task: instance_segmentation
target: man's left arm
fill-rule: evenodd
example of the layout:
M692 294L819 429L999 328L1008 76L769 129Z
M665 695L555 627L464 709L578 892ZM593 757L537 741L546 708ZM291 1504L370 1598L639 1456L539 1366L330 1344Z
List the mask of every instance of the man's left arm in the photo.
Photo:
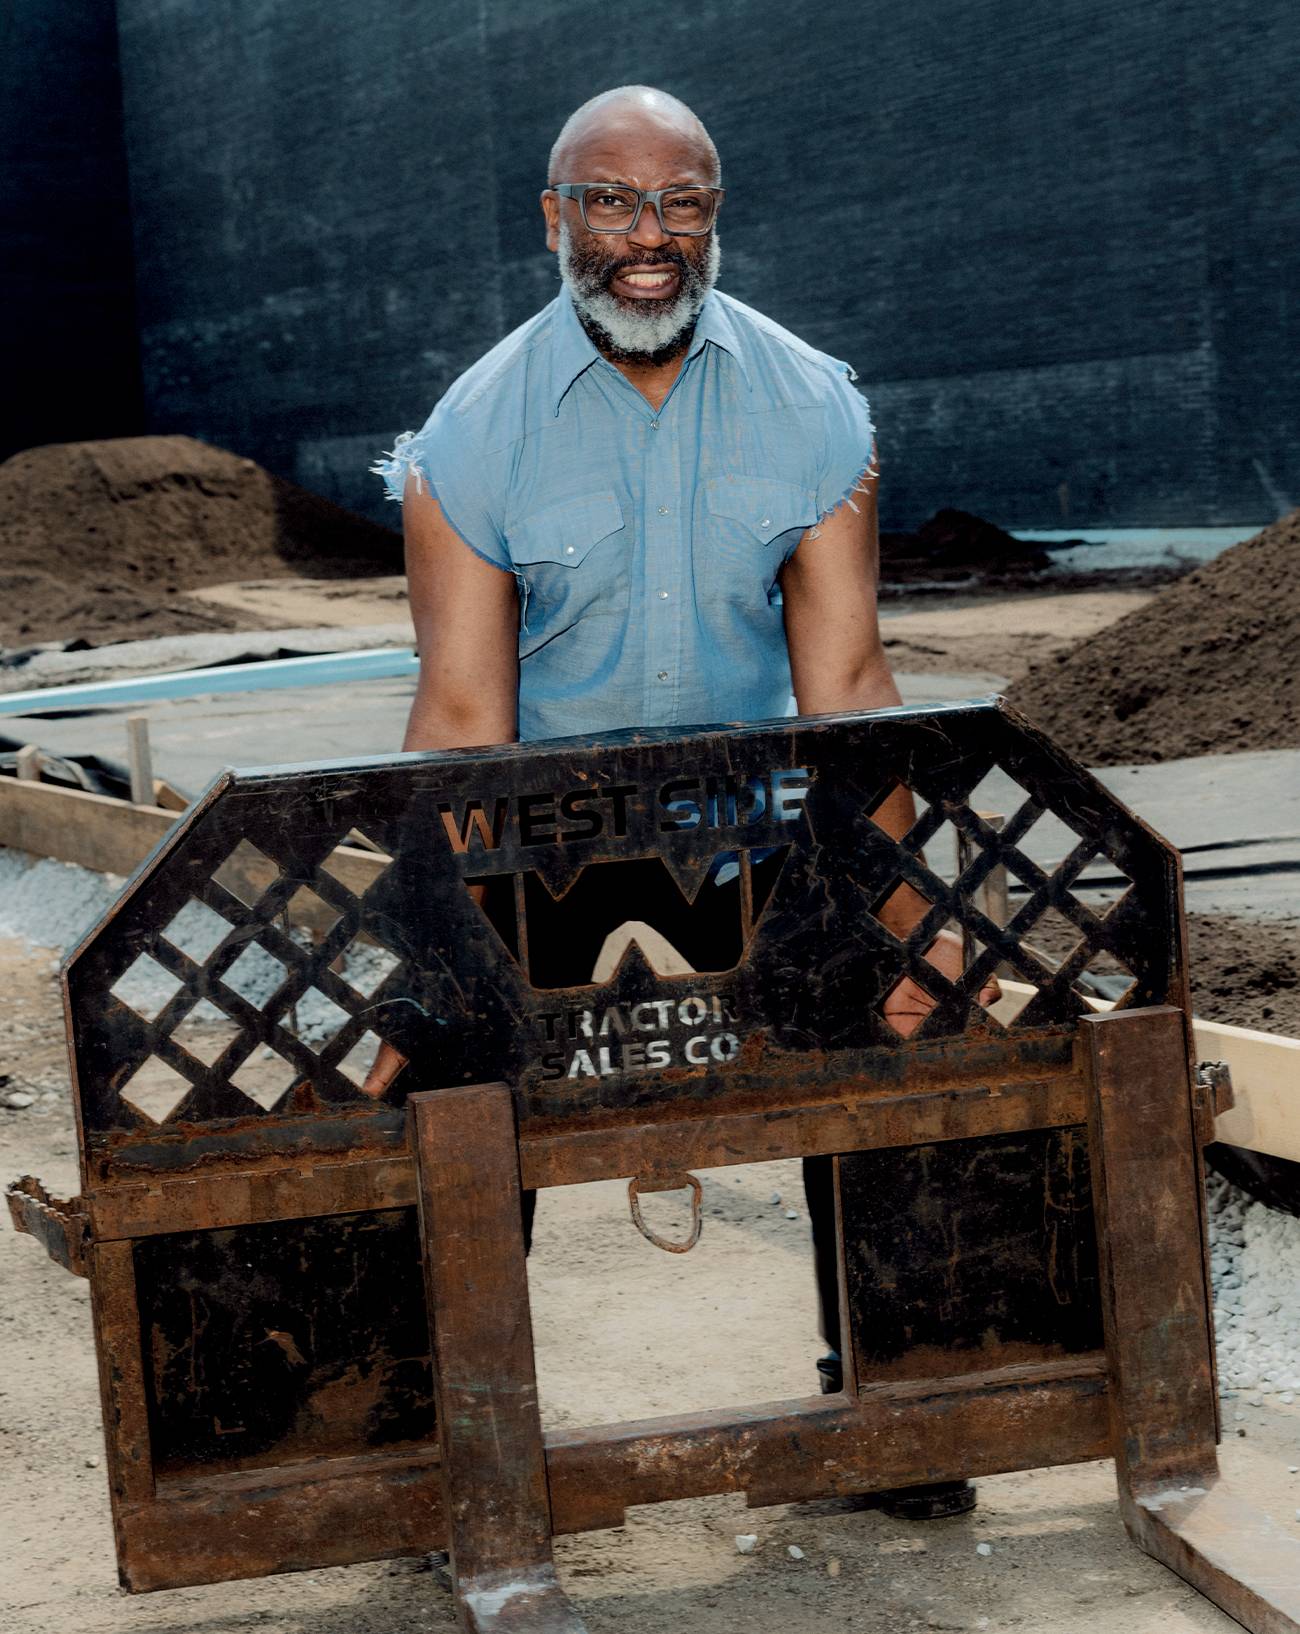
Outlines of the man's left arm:
M902 700L884 652L878 617L879 547L877 513L878 475L873 465L856 490L803 538L781 572L785 627L796 702L800 715L875 709L898 705ZM900 985L885 1006L885 1015L901 1033L913 1031L934 1002L909 980ZM930 905L909 887L901 884L879 911L881 920L897 937L905 937ZM899 785L872 818L895 838L904 835L917 819L911 791ZM954 934L943 931L926 955L951 980L961 972L961 941ZM992 985L980 997L986 1004L997 996Z

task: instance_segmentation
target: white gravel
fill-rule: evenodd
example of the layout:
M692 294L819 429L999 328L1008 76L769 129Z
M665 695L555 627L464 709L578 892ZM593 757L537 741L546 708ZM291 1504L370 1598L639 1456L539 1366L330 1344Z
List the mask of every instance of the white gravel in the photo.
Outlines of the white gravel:
M1300 1219L1265 1207L1217 1175L1208 1177L1212 1275L1215 1292L1215 1319L1221 1389L1251 1392L1252 1403L1267 1396L1284 1396L1300 1390Z

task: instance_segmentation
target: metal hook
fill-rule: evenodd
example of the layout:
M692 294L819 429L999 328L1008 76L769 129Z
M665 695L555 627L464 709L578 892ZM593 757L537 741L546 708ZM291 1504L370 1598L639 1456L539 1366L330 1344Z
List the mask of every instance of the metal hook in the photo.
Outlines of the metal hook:
M672 1253L685 1253L695 1246L700 1237L702 1229L702 1185L697 1177L688 1173L683 1175L634 1177L630 1180L628 1193L631 1217L639 1232L651 1243L664 1251ZM647 1226L642 1215L639 1200L640 1190L659 1191L681 1189L687 1186L692 1190L691 1209L692 1217L690 1233L684 1240L674 1242L660 1236Z

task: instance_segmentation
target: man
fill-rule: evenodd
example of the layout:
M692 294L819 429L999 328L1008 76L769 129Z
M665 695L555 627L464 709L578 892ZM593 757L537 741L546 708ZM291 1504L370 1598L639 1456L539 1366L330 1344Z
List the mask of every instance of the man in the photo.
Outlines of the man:
M639 726L683 726L785 715L791 690L801 714L871 709L900 703L876 624L876 476L872 422L850 370L714 288L720 263L716 219L723 195L717 150L696 115L665 92L632 85L602 94L575 111L556 140L541 201L548 248L558 254L562 293L454 382L418 435L405 434L379 471L404 506L411 602L421 669L403 747L409 750L485 745ZM830 1356L819 1363L825 1388L840 1388L829 1163L809 1162L808 1187ZM885 1008L900 1033L913 1029L932 1001L906 981ZM968 1484L905 1499L910 1513L955 1512L974 1501ZM901 934L920 918L919 900L903 887L881 914ZM898 789L876 819L899 835L915 820L910 794ZM386 1047L366 1083L367 1093L383 1094L402 1061ZM956 975L961 945L941 941L929 957ZM621 897L616 919L653 919L654 908Z

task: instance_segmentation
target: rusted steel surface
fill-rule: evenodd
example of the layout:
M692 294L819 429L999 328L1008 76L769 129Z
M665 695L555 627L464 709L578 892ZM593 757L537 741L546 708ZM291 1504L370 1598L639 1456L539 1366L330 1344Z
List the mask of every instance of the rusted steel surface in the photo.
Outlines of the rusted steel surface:
M580 1630L553 1580L550 1533L618 1523L629 1505L730 1490L763 1504L1119 1454L1135 1468L1177 1469L1181 1433L1213 1459L1213 1378L1198 1202L1198 1133L1214 1086L1193 1093L1188 1057L1186 952L1177 855L1014 711L994 702L872 714L228 773L197 803L68 963L66 986L111 1487L123 1580L136 1590L454 1547L467 1627ZM846 1389L840 1395L541 1436L537 1412L518 1190L620 1176L653 1185L700 1168L819 1153L834 1155ZM616 896L630 872L653 885L693 972L662 975L633 944L600 981L584 907ZM1152 1511L1146 1475L1130 1478L1129 1525L1159 1558L1213 1577L1215 1508ZM1072 983L1100 959L1132 976L1103 1046ZM385 1040L410 1062L377 1104L360 1096L360 1046ZM977 1003L993 969L1031 981L1037 994L1006 1029ZM1078 839L1058 866L1040 870L1023 849L1030 827L1049 811ZM898 1037L884 1003L905 975L936 1001L914 1037ZM1239 1575L1249 1626L1272 1631L1264 1544ZM1099 859L1130 882L1104 913L1082 900L1083 870ZM981 816L983 778L996 767L1022 791L1000 826ZM918 818L900 840L872 820L898 784L914 792ZM902 883L930 907L901 939L878 916ZM949 981L923 955L942 927L961 932L965 968ZM1078 933L1059 970L1032 951L1046 914ZM955 884L926 863L947 837L961 841ZM988 911L1003 873L1019 888L1005 926ZM358 837L376 848L362 876L339 848ZM1169 1183L1152 1200L1145 1141ZM29 1189L15 1208L28 1221L50 1205ZM712 897L727 864L738 872L731 897Z
M552 1521L529 1313L515 1112L510 1087L497 1083L413 1094L407 1104L418 1170L419 1208L453 1584L462 1623L473 1634L528 1628L542 1634L584 1634L585 1628L558 1587L552 1553Z
M67 967L87 1170L102 1155L154 1139L158 1127L130 1101L133 1076L152 1057L178 1075L178 1097L162 1124L253 1155L280 1127L367 1108L345 1066L367 1031L388 1040L412 1062L389 1096L402 1102L407 1084L507 1081L516 1087L520 1121L718 1099L741 1089L779 1105L792 1080L890 1080L891 1064L930 1039L1006 1039L975 1000L985 975L1001 962L1040 989L1009 1031L1016 1040L1071 1030L1084 1005L1070 984L1103 951L1133 971L1132 1005L1159 1004L1184 991L1174 854L1097 783L1003 705L987 703L709 730L686 738L652 733L225 775L194 808ZM770 893L707 968L687 977L660 978L633 948L606 983L548 987L532 985L537 917L562 939L568 896L607 888L598 871L634 861L657 867L685 923L719 854L769 852ZM354 826L394 859L360 898L333 877L329 858ZM882 1016L882 1003L904 973L917 977L937 1002L913 1043L904 1046ZM995 764L1018 781L1026 796L999 833L972 812L968 797ZM923 959L935 933L950 921L970 929L981 952L955 984ZM1049 875L1019 849L1028 828L1049 810L1080 838ZM1021 946L1050 908L1078 928L1078 948L1055 972ZM214 1004L234 1031L223 1052L208 1062L183 1047L185 1024L201 999ZM1102 919L1072 892L1085 866L1101 857L1133 883ZM974 905L977 891L1000 864L1029 889L1008 927L997 926ZM913 885L933 906L905 940L897 940L873 913L901 881ZM234 1082L252 1055L272 1049L293 1082L266 1108ZM971 840L977 854L952 887L921 860L945 823ZM293 1008L312 988L339 1008L338 1027L317 1049L294 1032ZM898 782L914 790L925 809L901 842L870 819ZM477 906L467 881L520 880L528 926ZM361 938L378 950L378 984L363 994L332 967ZM338 917L314 942L293 933L303 889ZM141 957L156 1001L133 1009L123 978ZM223 880L249 895L249 848L269 861L271 883L246 903ZM247 955L274 984L252 982Z
M35 1238L45 1249L50 1258L78 1276L87 1276L85 1258L89 1228L83 1198L64 1200L52 1196L37 1178L23 1175L6 1187L6 1199L14 1229Z

